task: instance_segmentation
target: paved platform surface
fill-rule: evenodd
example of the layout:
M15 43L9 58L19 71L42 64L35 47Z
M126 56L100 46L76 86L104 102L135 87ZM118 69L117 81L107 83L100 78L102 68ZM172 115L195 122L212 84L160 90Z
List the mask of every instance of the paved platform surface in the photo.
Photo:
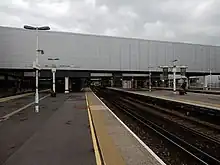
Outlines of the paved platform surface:
M140 94L148 96L155 97L163 99L167 99L172 101L181 102L183 103L195 105L213 109L220 110L220 95L207 94L197 93L193 93L189 92L185 95L179 95L178 92L175 95L172 91L162 90L157 90L155 91L150 92L148 91L127 91L133 93ZM122 90L126 91L125 89L113 88L109 88L111 89Z
M63 104L69 97L69 95L59 94L58 94L56 98L50 97L48 97L40 101L40 113L35 113L34 110L34 105L32 105L17 113L12 116L7 120L0 122L0 164L2 164L13 154L30 138L32 137L35 132L42 128L45 123ZM28 105L29 101L29 97L27 97L26 101ZM15 103L13 102L10 104L12 105ZM22 101L25 101L25 97L23 98L24 100ZM8 107L5 107L6 111ZM20 108L19 105L18 108Z
M0 125L0 133L4 133L4 137L0 137L0 149L4 141L9 144L4 146L5 150L9 147L16 147L16 145L21 145L12 153L9 152L10 156L4 155L6 156L1 158L7 160L1 162L5 165L68 165L72 164L83 165L96 165L94 150L93 152L92 138L91 138L88 120L88 115L85 97L85 93L76 93L74 94L58 95L57 98L49 98L42 101L41 105L41 111L39 114L35 114L30 110L22 113L29 118L22 123L18 121L19 115L15 116ZM26 134L25 138L19 136L19 130L21 134ZM7 137L12 138L8 142ZM17 135L20 141L17 141Z
M108 165L125 165L123 164L130 165L159 165L162 161L156 156L157 158L150 153L129 131L108 109L92 92L87 92L88 103L91 111L92 117L97 135L97 138L100 146L101 154L103 157L104 162Z

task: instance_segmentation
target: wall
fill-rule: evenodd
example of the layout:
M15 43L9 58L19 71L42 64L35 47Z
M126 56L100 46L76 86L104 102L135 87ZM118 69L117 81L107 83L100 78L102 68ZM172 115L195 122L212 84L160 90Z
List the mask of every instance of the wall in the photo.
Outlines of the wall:
M135 71L147 71L149 66L154 67L152 70L159 70L157 66L164 65L171 65L171 61L175 59L180 60L176 63L179 65L188 65L188 71L199 71L208 72L211 65L212 73L220 73L220 65L216 65L220 62L220 47L176 43L153 41L121 38L86 35L72 33L50 32L39 32L40 49L44 49L45 55L41 56L39 60L42 68L48 68L53 62L46 60L50 57L57 57L61 59L56 64L64 69L85 70L112 70ZM27 30L11 28L0 27L0 68L32 68L32 63L35 59L36 41L36 32Z

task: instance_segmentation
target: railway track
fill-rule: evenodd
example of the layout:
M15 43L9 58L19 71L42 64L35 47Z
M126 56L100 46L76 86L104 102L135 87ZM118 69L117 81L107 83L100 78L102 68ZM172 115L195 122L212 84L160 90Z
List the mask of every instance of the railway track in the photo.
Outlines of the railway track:
M199 120L208 126L209 125L211 125L212 128L215 124L215 126L219 131L220 129L220 121L219 119L220 115L220 111L208 108L182 103L177 102L173 101L156 98L148 96L144 96L125 92L117 91L118 94L122 93L126 93L126 95L141 101L152 105L156 107L162 107L177 113L187 116L188 120L189 118L189 117L198 119Z
M202 136L208 140L214 142L220 146L220 133L219 135L220 130L219 126L218 126L204 122L202 122L199 120L174 112L171 110L166 109L155 106L155 107L151 105L141 101L137 100L135 100L129 97L122 98L124 99L122 100L126 102L131 105L133 101L134 103L133 105L138 104L142 105L142 109L144 109L144 107L149 107L153 109L151 110L148 109L148 112L154 115L160 116L162 118L168 120L166 121L174 122L179 125L184 129L186 129L191 132L200 136Z
M105 99L112 105L124 113L132 118L137 122L142 124L144 129L146 127L150 129L160 136L164 140L175 146L195 160L200 164L220 164L220 157L218 156L220 143L216 140L198 132L186 126L175 123L174 124L174 120L169 120L170 115L167 118L160 114L162 113L155 112L153 114L148 111L143 111L144 108L148 110L148 107L140 102L134 101L135 100L124 95L120 96L110 97L111 95L109 91L103 90L102 91L98 90L97 92L99 96L103 97Z

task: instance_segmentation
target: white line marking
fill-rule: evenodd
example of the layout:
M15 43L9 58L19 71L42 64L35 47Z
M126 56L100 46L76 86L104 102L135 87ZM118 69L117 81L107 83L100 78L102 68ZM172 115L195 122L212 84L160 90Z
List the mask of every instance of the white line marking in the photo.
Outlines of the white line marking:
M4 121L10 118L10 117L23 110L34 104L35 104L35 102L31 102L33 103L30 103L21 108L19 108L19 109L12 112L0 118L0 122ZM47 95L39 99L39 101L44 99L50 95L50 94Z
M0 99L0 102L5 102L11 100L20 98L34 94L35 93L27 93L25 94L17 95L6 97Z
M129 127L121 121L106 105L93 93L96 97L106 108L122 125L127 129L140 144L154 157L161 165L166 165L151 149L137 136L134 132L129 129L131 128L127 128Z
M35 94L35 92L31 92L29 93L25 93L17 95L10 96L6 97L0 98L0 103L12 100L24 97L29 96ZM39 91L39 93L46 92L50 90L48 89L44 90Z

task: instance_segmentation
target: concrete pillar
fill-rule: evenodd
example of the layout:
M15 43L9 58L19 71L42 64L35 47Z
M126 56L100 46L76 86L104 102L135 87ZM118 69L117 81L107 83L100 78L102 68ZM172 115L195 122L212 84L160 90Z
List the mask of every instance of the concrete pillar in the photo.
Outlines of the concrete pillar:
M132 77L131 82L131 88L134 88L134 79Z
M176 67L173 67L173 92L176 93Z
M137 88L138 84L136 79L135 82L135 88Z
M151 93L152 87L152 73L150 71L149 76L149 90Z
M53 83L52 81L53 85L53 92L55 93L56 92L55 85L55 72L51 73L53 74Z
M208 83L206 77L207 76L203 76L203 89L206 90L208 89Z
M69 77L65 77L65 93L69 93Z
M111 87L115 86L114 85L114 81L112 80L110 80Z
M131 89L132 87L132 81L129 81L128 84L128 88Z
M56 72L56 68L52 68L52 82L53 86L52 84L53 90L54 94L56 91L55 77Z
M187 80L188 81L187 83L187 87L189 90L190 86L190 77L188 77Z

